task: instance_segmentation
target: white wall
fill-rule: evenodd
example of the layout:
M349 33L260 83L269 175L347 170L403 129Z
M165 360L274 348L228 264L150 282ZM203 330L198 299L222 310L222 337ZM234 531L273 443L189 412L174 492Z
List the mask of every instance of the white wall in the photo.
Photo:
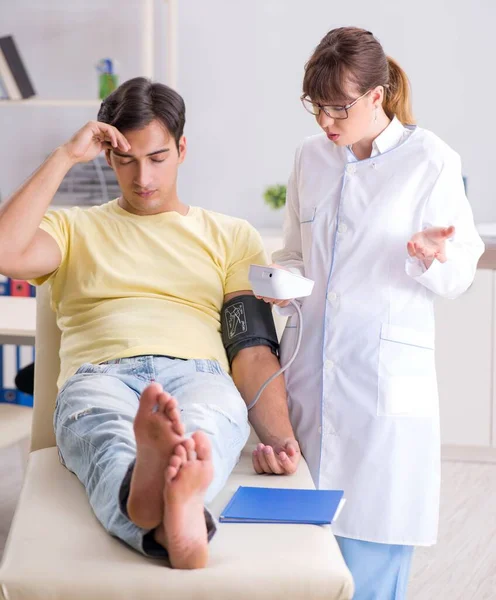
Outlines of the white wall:
M492 75L496 44L494 33L496 5L492 0L479 0L474 4L459 0L418 0L413 4L397 0L340 2L325 0L179 0L179 90L186 100L189 155L179 179L182 200L249 219L255 226L277 226L283 215L263 205L262 192L267 185L287 180L296 144L305 136L318 131L311 117L305 113L299 102L303 65L322 36L332 27L355 24L373 31L387 51L405 67L413 86L414 111L420 125L433 130L462 155L464 170L469 179L469 195L477 221L496 221L496 204L493 200L492 169L492 143L496 130L491 110L496 96L496 83ZM52 0L43 3L33 0L0 3L0 34L14 34L41 97L97 97L95 61L108 55L120 61L122 80L141 74L141 45L139 0ZM96 114L96 109L0 107L0 189L3 197L10 193L36 166L50 150ZM165 79L163 33L157 44L157 79ZM156 0L157 32L165 31L166 10L160 0Z

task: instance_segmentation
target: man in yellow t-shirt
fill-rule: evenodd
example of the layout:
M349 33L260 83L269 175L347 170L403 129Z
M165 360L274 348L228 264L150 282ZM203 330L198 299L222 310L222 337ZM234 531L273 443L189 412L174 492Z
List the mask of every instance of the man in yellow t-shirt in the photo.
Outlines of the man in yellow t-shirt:
M57 443L62 463L76 474L85 487L94 512L107 531L147 556L165 556L175 568L199 568L207 563L208 543L216 528L205 505L220 491L236 462L249 434L247 407L264 381L278 370L277 345L269 307L252 296L248 279L249 264L265 262L261 239L247 222L181 203L176 186L178 168L186 156L184 100L171 88L137 77L123 84L102 103L97 120L88 123L48 158L0 210L0 273L50 286L53 307L61 333L59 392L54 418ZM257 473L291 474L297 469L300 453L289 421L284 384L280 377L270 385L250 413L250 420L261 440L252 458ZM46 211L64 176L74 164L91 160L103 150L123 193L118 199L94 208ZM221 314L242 300L258 318L256 335L244 326L230 339L221 326Z

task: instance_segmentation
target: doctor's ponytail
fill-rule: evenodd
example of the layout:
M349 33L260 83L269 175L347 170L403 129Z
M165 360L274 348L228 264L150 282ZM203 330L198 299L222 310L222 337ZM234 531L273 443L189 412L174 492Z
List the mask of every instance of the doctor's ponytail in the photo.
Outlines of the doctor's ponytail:
M387 58L389 78L389 82L387 87L385 87L384 94L383 109L390 119L394 114L404 124L413 124L414 122L412 111L410 95L410 86L409 81L404 71L395 60L388 56Z
M354 100L346 92L350 83L356 86L360 95L378 86L383 86L384 92L383 109L389 118L395 116L405 125L414 123L410 98L410 85L405 73L395 60L386 56L380 43L370 31L354 27L344 27L331 30L325 35L306 64L303 85L303 93L316 102L324 104L339 104Z

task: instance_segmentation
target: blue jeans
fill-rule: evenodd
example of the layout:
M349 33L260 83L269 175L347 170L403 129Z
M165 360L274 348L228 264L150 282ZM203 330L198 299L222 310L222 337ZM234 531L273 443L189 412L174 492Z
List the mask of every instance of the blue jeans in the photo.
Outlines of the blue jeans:
M214 476L205 496L207 505L225 484L249 436L249 429L246 405L229 375L225 373L215 360L183 360L160 356L139 356L109 361L100 365L85 364L63 386L59 393L54 418L54 426L60 458L63 464L78 477L85 488L93 511L107 532L144 554L152 556L168 556L153 540L153 534L138 527L129 520L119 501L123 482L127 480L136 456L136 447L133 425L141 393L153 381L160 383L164 389L177 399L187 436L198 430L205 432L211 440ZM206 510L209 540L216 529L213 520Z
M344 559L354 579L355 589L354 600L405 600L414 546L375 543L335 536Z

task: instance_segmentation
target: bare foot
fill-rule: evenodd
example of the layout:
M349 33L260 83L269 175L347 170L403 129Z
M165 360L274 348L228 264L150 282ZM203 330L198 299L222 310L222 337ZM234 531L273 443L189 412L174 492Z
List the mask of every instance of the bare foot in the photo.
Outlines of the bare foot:
M186 461L176 468L178 461L176 452L172 458L166 470L165 477L164 500L165 507L163 524L156 532L156 540L167 548L171 564L174 568L183 569L191 569L202 568L206 566L208 557L208 545L207 530L204 512L204 496L213 476L213 466L211 458L211 446L208 437L202 432L198 431L192 435L191 439L185 440L181 445L186 449Z
M173 455L174 449L184 438L184 427L180 420L180 416L177 401L163 390L162 386L157 383L153 383L147 387L141 395L139 408L134 423L134 429L137 445L137 452L136 461L132 476L129 497L127 503L127 509L130 519L138 526L147 529L153 529L162 523L164 510L163 501L163 493L165 478L164 473ZM181 465L175 459L174 464Z

